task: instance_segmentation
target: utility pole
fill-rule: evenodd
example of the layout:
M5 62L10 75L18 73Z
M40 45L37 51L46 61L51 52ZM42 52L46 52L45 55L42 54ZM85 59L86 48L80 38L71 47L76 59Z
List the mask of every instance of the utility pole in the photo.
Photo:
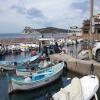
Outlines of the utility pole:
M89 59L92 59L92 48L93 36L93 29L94 31L93 27L94 27L93 23L94 19L93 21L94 9L94 0L90 0L90 35L89 33L90 39L90 49L89 47L90 50L89 55Z
M93 21L94 9L94 0L90 0L90 42L93 38L92 36L93 34Z

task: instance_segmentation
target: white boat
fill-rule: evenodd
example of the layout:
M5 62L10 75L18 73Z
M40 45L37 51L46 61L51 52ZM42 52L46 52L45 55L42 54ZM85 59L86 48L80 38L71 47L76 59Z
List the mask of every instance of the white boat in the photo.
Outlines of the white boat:
M54 100L90 100L96 93L99 87L99 80L97 76L91 75L87 75L89 76L85 76L80 79L76 78L74 78L71 82L71 84L70 84L64 88L60 90L60 91L56 93L52 96ZM97 96L95 97L97 98ZM95 99L97 100L99 99Z
M45 85L51 83L51 82L56 80L61 75L63 71L64 63L62 62L60 63L59 63L51 67L47 68L43 70L41 70L31 75L31 78L29 77L24 78L20 77L13 78L11 79L12 81L12 85L13 91L16 90L28 90L37 88Z
M20 44L20 49L22 52L26 52L29 51L29 47L25 44L20 43L22 44Z
M70 39L67 39L66 41L67 45L72 45L73 43L74 42Z

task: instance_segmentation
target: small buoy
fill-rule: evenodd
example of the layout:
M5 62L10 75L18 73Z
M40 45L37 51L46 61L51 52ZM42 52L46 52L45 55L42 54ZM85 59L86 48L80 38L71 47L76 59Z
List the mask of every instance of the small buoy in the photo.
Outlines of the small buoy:
M27 83L32 81L30 77L26 77L24 80L24 82L26 82Z

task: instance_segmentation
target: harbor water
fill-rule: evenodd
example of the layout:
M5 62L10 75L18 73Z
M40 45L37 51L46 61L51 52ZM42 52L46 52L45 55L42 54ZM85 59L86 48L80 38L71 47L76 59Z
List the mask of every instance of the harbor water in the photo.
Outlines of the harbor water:
M16 91L8 95L8 85L7 72L1 72L0 75L0 100L45 100L46 93L51 93L52 95L58 91L62 88L69 84L71 80L71 79L66 80L68 79L66 78L72 78L76 76L80 77L80 76L74 73L74 74L70 72L67 73L66 70L65 70L59 79L58 79L52 83L37 89L28 91ZM8 72L9 77L13 76L14 74L15 73Z
M47 92L51 93L52 95L58 91L62 88L69 84L72 78L75 77L80 77L78 78L82 77L82 76L72 72L70 72L65 69L64 69L63 73L60 78L55 81L52 83L37 89L29 91L18 91L14 92L9 95L8 94L8 85L9 87L8 77L10 80L11 75L12 76L16 74L13 72L0 72L0 100L45 100L45 96ZM30 55L30 53L28 52L24 53L26 52L23 52L19 54L14 54L6 55L0 58L0 60L10 60L10 61L14 60L18 60L29 57ZM100 100L99 93L100 93L100 89L99 88L98 94L99 100Z
M53 94L60 90L60 88L62 88L70 83L70 78L68 81L67 79L68 77L72 78L70 77L74 77L72 73L72 76L71 73L67 73L66 70L66 68L60 78L55 81L52 83L37 89L29 91L18 91L14 92L9 95L8 94L8 87L10 83L8 80L9 78L16 74L13 72L0 72L0 100L45 100L45 96L48 91L49 93ZM28 52L24 53L26 52L22 52L22 53L15 55L17 54L12 54L8 55L10 54L4 56L0 58L1 62L3 60L10 61L15 60L19 60L23 58L26 58L30 56L30 53Z
M34 38L34 35L30 34L26 34L16 33L6 33L4 34L0 33L0 39L9 39L13 38L11 39L18 38Z

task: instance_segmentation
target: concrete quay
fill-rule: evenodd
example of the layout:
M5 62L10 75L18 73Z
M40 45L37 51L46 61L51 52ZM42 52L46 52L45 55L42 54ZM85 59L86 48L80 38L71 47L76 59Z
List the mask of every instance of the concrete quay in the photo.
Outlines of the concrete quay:
M71 56L67 54L53 54L55 55L51 55L50 58L51 60L56 62L63 61L67 64L67 68L70 72L71 71L78 73L82 75L87 75L92 73L93 70L93 74L97 75L99 78L100 80L100 63L97 62L93 60L82 60L74 58ZM94 67L91 68L91 64L93 64Z

